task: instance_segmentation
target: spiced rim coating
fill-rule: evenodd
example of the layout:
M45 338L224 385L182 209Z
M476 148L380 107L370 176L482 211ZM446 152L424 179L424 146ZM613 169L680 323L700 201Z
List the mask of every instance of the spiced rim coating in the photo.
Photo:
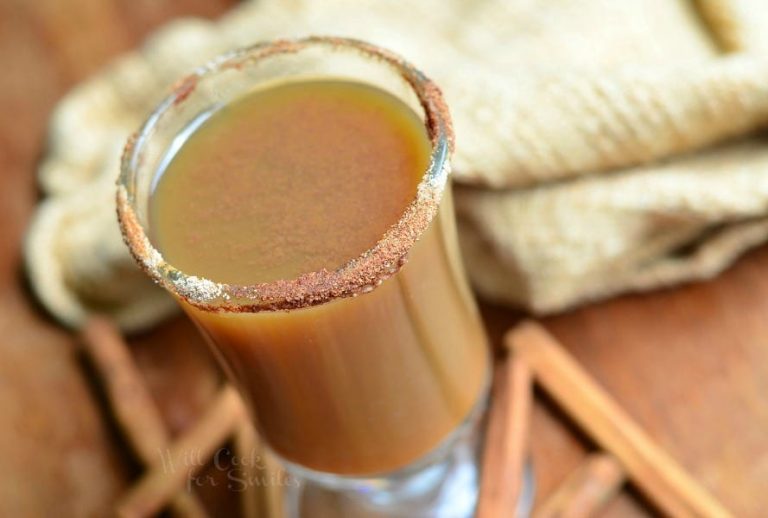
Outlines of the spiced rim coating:
M117 214L123 238L135 260L154 281L194 307L209 312L253 312L287 310L319 305L335 299L355 296L369 292L400 270L407 260L407 254L435 217L450 171L450 158L454 145L450 115L440 89L421 72L398 55L360 40L337 37L312 36L306 38L276 40L234 50L213 59L176 83L171 92L156 108L138 131L128 139L121 160L121 173L117 183ZM161 253L151 244L132 206L133 196L128 187L142 158L139 151L156 123L167 110L185 101L205 76L230 68L238 69L277 54L292 54L314 45L349 48L389 65L406 81L416 95L425 113L425 124L432 147L429 165L418 185L416 195L399 218L371 248L334 270L323 269L303 274L292 279L245 285L228 284L186 274L164 260Z

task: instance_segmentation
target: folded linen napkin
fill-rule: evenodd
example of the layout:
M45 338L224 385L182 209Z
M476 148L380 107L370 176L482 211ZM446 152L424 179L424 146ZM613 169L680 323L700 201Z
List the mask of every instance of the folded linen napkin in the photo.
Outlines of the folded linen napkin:
M331 34L361 38L396 51L427 72L443 88L454 118L457 142L454 164L461 242L469 275L480 296L545 314L625 291L642 290L715 275L745 250L768 238L768 146L759 131L768 121L768 13L758 0L582 0L419 0L408 4L367 0L257 0L243 4L215 23L190 19L175 22L155 33L142 48L119 58L99 74L78 86L60 103L51 120L48 151L38 175L47 196L29 230L26 254L32 285L44 304L65 323L76 326L91 311L109 312L127 331L149 326L172 311L173 303L137 272L120 238L114 216L113 185L122 143L179 76L223 50L261 40L314 34Z

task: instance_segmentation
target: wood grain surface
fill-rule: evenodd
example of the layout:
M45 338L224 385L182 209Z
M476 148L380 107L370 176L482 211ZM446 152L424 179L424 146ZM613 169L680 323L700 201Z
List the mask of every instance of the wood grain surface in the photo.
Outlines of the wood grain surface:
M233 0L0 0L0 334L0 516L106 516L116 497L138 473L116 431L105 421L103 407L77 351L74 335L58 326L31 300L21 270L21 240L37 199L34 168L44 148L46 120L56 102L68 89L162 23L180 15L212 17L224 12ZM543 320L545 325L646 431L739 517L761 517L768 508L768 324L768 247L749 254L717 280L646 295L627 296ZM193 327L180 316L148 334L132 339L138 362L173 434L187 428L214 394L218 374ZM592 448L554 407L540 397L532 413L532 449L540 503L579 465ZM225 484L207 485L198 490L214 516L232 516L238 499L226 494ZM630 492L617 497L606 508L604 517L652 516L654 511ZM520 315L503 308L484 306L484 313L495 342ZM212 479L221 476L217 469L209 469Z

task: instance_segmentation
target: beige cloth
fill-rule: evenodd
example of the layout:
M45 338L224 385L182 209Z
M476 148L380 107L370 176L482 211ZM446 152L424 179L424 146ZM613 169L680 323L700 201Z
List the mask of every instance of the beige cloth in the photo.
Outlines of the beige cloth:
M49 151L40 169L40 182L48 196L29 232L27 256L33 286L46 305L65 322L75 325L91 310L110 311L128 330L150 325L170 311L168 300L136 275L125 248L116 247L112 189L121 144L176 78L207 58L233 46L276 37L328 34L358 37L395 50L426 71L443 87L454 117L457 141L454 166L461 237L469 276L482 297L547 313L628 290L641 290L715 275L746 249L768 238L768 145L757 132L768 122L768 13L761 0L512 0L422 0L408 3L367 0L260 0L244 4L217 22L182 20L160 30L139 50L124 56L70 93L58 107L51 122ZM92 201L83 209L83 191Z

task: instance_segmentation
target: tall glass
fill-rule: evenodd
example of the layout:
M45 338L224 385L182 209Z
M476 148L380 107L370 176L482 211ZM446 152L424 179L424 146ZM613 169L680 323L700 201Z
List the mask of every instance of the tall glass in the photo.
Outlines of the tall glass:
M448 179L453 138L448 111L438 88L419 71L395 55L365 43L346 39L313 37L308 39L272 42L230 52L208 63L180 81L126 145L118 187L118 213L122 230L133 255L147 273L174 296L208 340L221 365L243 396L262 436L271 449L302 482L304 488L291 496L291 514L306 515L308 502L324 491L332 493L346 516L470 516L474 510L478 480L475 440L490 381L489 351L480 318L462 270ZM422 119L431 141L431 161L419 185L417 195L397 221L370 250L334 271L311 272L296 278L246 286L230 285L185 274L166 262L151 241L148 213L150 195L159 175L188 136L215 110L264 85L322 77L351 80L371 84L400 98Z

